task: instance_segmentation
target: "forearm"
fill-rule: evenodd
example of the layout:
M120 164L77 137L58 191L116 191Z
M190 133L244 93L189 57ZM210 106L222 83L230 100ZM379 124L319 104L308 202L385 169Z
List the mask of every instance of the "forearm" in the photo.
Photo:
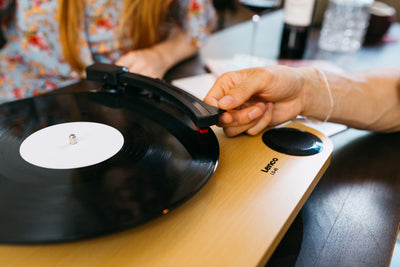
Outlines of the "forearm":
M168 38L164 41L157 44L152 47L158 54L160 57L160 59L163 63L166 71L172 67L176 64L185 59L197 53L198 49L195 45L192 45L186 37L182 29L176 26L172 29L170 34Z
M137 50L133 50L121 56L115 63L117 65L126 67L131 72L155 78L162 78L169 69L179 62L189 57L197 52L196 46L191 45L180 28L174 28L169 36L166 40L147 48Z
M327 87L329 85L332 95L334 104L332 108L332 112L329 120L333 122L343 123L351 127L381 132L392 132L400 130L400 68L396 67L388 67L363 72L344 74L326 73L328 85L324 82L315 69L302 70L306 76L311 76L306 90L305 97L309 97L312 101L307 101L303 100L304 106L303 115L323 120L330 111L331 107L329 97L329 91Z

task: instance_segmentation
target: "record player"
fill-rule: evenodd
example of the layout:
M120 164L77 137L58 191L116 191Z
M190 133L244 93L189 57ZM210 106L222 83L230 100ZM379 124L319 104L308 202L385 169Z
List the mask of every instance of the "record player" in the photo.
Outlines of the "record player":
M332 148L329 138L317 131L300 124L290 123L268 130L256 137L243 135L235 138L228 138L215 125L222 110L208 105L186 92L163 81L130 73L121 67L97 63L87 68L87 79L101 82L102 86L95 90L76 92L57 92L0 105L0 165L0 244L0 262L9 263L13 262L34 264L53 263L64 265L114 264L120 266L235 266L252 266L266 262L329 164Z

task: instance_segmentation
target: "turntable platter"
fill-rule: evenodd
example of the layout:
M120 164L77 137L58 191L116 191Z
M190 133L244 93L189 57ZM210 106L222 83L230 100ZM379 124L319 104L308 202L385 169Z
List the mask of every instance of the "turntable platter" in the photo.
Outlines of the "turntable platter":
M145 222L166 213L193 195L205 184L215 171L219 155L219 146L216 136L210 128L200 132L186 115L167 102L143 99L137 96L122 96L118 93L82 92L44 95L32 98L0 105L0 225L0 243L40 243L70 241L97 236L126 229ZM36 150L41 149L41 145L49 146L46 141L46 129L71 123L90 123L102 125L115 129L121 134L122 141L118 139L100 138L105 144L90 146L91 151L85 150L85 157L95 157L104 150L102 146L112 142L120 142L113 154L88 164L68 166L64 168L41 167L24 159L19 152L22 143L35 133L45 130L45 134L36 146ZM103 130L99 128L94 131L101 135ZM36 154L46 153L46 148Z

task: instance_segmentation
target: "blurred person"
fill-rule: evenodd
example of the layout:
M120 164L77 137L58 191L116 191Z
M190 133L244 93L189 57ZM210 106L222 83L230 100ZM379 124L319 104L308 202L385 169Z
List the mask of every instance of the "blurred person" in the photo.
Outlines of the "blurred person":
M323 121L327 121L344 124L350 127L379 132L395 132L400 130L400 67L386 67L351 73L340 73L324 71L314 67L300 67L296 68L278 65L261 68L254 68L226 73L219 77L204 99L207 103L228 111L220 115L219 124L227 136L234 136L244 133L251 135L257 135L267 127L275 126L293 119L299 115Z
M70 84L84 77L85 67L95 62L112 63L126 67L132 72L148 76L161 78L173 65L195 54L213 27L215 11L211 0L126 0L122 1L102 0L2 0L0 4L2 31L6 41L0 52L0 103L32 96Z

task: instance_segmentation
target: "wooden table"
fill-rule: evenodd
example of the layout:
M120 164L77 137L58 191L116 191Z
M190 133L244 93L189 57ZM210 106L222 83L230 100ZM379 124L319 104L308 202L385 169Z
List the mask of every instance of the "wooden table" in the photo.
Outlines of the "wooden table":
M392 251L399 228L400 216L400 133L380 134L352 129L349 129L331 138L335 147L331 165L302 209L303 231L288 237L292 242L302 241L301 250L297 252L297 266L387 266L390 262ZM305 58L327 60L347 71L360 71L388 65L400 65L400 23L391 26L389 33L397 42L380 45L364 47L356 53L346 54L327 52L318 49L317 43L319 29L315 29L311 34ZM199 56L179 65L169 73L170 79L181 78L179 70L184 69L186 75L192 64L194 74L205 73L204 69L199 68L206 57L223 58L230 58L235 54L246 53L250 48L251 22L246 22L214 34L209 40ZM282 12L276 12L261 18L256 48L256 56L277 59L282 28Z

